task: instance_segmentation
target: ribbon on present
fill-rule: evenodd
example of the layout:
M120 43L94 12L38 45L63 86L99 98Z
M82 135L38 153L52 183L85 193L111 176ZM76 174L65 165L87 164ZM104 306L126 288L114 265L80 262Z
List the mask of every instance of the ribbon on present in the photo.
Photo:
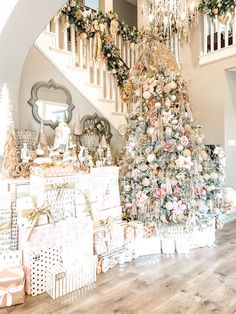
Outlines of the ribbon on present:
M55 190L57 191L57 200L59 200L62 196L64 189L73 189L75 188L75 184L73 183L63 183L59 184L52 184L46 185L46 189L44 190L48 191Z
M110 231L113 225L118 222L122 222L120 217L119 216L114 218L114 217L109 216L108 218L103 220L99 220L99 226L103 227L106 230Z
M5 229L10 229L11 227L11 222L10 221L2 224L0 224L0 231L7 230Z
M36 200L32 200L33 206L33 208L24 210L21 212L21 216L28 219L28 221L31 221L31 227L27 237L27 239L28 241L33 230L38 224L39 219L41 215L46 215L49 223L54 224L54 221L51 213L51 209L49 204L46 200L39 208L37 205L35 201Z

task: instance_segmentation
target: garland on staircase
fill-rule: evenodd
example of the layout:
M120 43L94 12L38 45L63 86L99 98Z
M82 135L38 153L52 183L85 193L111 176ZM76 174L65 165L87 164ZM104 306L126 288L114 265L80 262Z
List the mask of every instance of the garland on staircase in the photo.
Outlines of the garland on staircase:
M93 56L96 60L100 60L102 56L105 58L107 65L107 69L113 74L117 81L118 86L122 89L129 75L129 69L120 56L120 51L116 46L117 35L121 35L124 40L132 46L137 42L138 32L136 27L130 27L123 22L119 21L117 14L112 12L104 13L100 11L85 10L77 0L69 0L67 4L61 9L61 14L68 16L69 25L74 24L81 39L90 38L94 38Z
M236 4L234 0L201 0L200 4L199 5L199 10L204 14L206 14L213 18L217 17L219 21L224 23L228 21L232 15L234 15Z

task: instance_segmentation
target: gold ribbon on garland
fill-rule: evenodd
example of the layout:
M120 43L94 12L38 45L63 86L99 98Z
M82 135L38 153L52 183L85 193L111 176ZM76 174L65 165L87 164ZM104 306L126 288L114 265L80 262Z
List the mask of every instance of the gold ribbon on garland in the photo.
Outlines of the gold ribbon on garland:
M75 188L75 184L73 183L64 183L60 184L52 184L46 185L46 187L45 191L57 190L57 194L56 199L59 200L62 196L64 188L65 189L73 189Z
M36 200L32 200L33 204L33 208L24 210L21 213L21 217L27 218L30 223L31 220L31 225L30 230L27 237L27 241L29 239L32 232L35 227L38 226L38 222L41 215L46 215L48 219L48 223L54 224L54 221L51 213L51 209L49 204L46 200L39 208L37 205L35 201Z
M10 221L2 224L0 224L0 231L7 230L5 229L10 229L11 227L11 222Z

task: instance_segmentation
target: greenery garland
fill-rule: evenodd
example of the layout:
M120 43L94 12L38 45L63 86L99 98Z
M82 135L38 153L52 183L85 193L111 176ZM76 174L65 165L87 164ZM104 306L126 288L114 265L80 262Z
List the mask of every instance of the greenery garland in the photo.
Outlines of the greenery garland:
M199 10L203 13L208 15L212 18L223 16L226 16L228 12L229 13L234 14L236 3L234 0L202 0L199 5Z
M137 43L138 33L136 27L130 27L123 22L118 20L117 14L112 12L104 13L100 11L95 11L84 9L78 1L74 0L70 0L63 8L60 12L68 17L69 24L73 24L82 38L90 38L94 37L99 27L102 44L101 48L102 52L107 64L107 69L113 74L117 81L118 86L122 89L129 76L129 69L120 56L120 52L113 41L112 36L108 33L111 26L112 20L116 20L117 26L117 34L122 36L123 40L131 44Z

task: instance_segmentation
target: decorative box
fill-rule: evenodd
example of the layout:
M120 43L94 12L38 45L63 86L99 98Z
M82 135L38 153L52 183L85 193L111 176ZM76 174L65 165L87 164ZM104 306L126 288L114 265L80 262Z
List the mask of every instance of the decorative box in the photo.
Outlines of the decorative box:
M73 176L75 172L75 168L72 166L52 166L48 167L40 166L35 166L31 168L31 174L32 176L47 177L58 177L69 176Z
M201 229L196 227L193 231L190 245L192 249L195 248L204 247L208 246L209 247L214 245L215 239L215 219L213 219L211 224L202 228Z
M28 196L24 197L22 197L17 199L16 203L16 207L18 216L18 223L21 228L33 228L36 226L51 223L53 223L53 219L51 213L51 209L48 203L47 202L41 203L42 204L36 202L32 197Z
M98 228L100 229L95 230L93 235L94 245L94 254L97 255L103 254L108 252L108 241L110 241L110 235L109 231L106 231L102 228Z
M78 263L75 268L71 269L66 269L63 264L58 264L54 266L47 269L46 274L46 291L48 295L55 299L77 290L96 281L96 272L97 258L98 257L94 256L89 258L85 258L78 261Z
M12 223L11 218L12 220L12 214L11 201L10 194L7 189L6 185L2 186L4 184L0 184L2 189L0 192L0 243L0 251L6 251L11 249L12 247Z
M24 303L25 297L25 278L24 271L22 266L18 266L16 267L8 268L0 270L0 308L14 305Z
M92 213L93 219L95 223L100 221L103 220L111 219L112 220L121 220L122 218L122 208L121 206L117 206L115 207L109 208L97 211L92 211Z
M116 223L111 225L110 232L110 240L108 244L108 248L109 252L111 252L124 246L124 228L125 224L121 222L120 223Z
M186 255L190 253L190 243L189 238L185 237L186 238L176 238L175 242L175 246L177 254L184 254Z
M105 273L110 269L117 265L117 264L122 265L126 262L125 254L125 250L124 246L116 250L111 253L110 252L108 253L99 255L98 259L97 268L97 274L99 274L101 272Z
M5 268L21 266L22 264L22 250L16 250L14 251L6 251L0 252L0 269L5 269Z
M156 237L151 237L153 238L148 238L138 239L136 242L136 246L138 251L138 255L141 256L151 255L156 254L160 254L161 252L161 247L160 238Z
M42 203L46 201L48 202L51 208L51 212L54 222L61 221L59 220L75 217L75 187L74 176L56 177L45 177L45 178L37 176L31 176L30 191L31 196L36 198L38 203Z
M62 256L64 257L63 262L66 266L66 260L69 264L75 258L83 256L89 256L87 257L93 256L93 226L91 218L87 216L88 217L84 217L72 219L68 219L64 221L60 221L57 225L59 231L57 235L57 244L60 237L60 243L63 249L66 253Z
M96 178L99 182L100 183L96 186L99 191L100 196L98 202L99 200L99 206L101 209L105 209L118 206L120 205L120 199L119 182L118 184L119 176L119 168L117 167L101 167L97 168L91 168L91 172L90 173L92 177Z
M26 283L26 293L35 296L42 293L46 291L46 270L51 267L57 264L61 261L61 247L49 247L44 249L36 250L32 250L25 255L25 250L23 253L23 262L25 267Z
M165 254L175 254L175 239L171 238L162 238L161 241L161 245L162 253Z

